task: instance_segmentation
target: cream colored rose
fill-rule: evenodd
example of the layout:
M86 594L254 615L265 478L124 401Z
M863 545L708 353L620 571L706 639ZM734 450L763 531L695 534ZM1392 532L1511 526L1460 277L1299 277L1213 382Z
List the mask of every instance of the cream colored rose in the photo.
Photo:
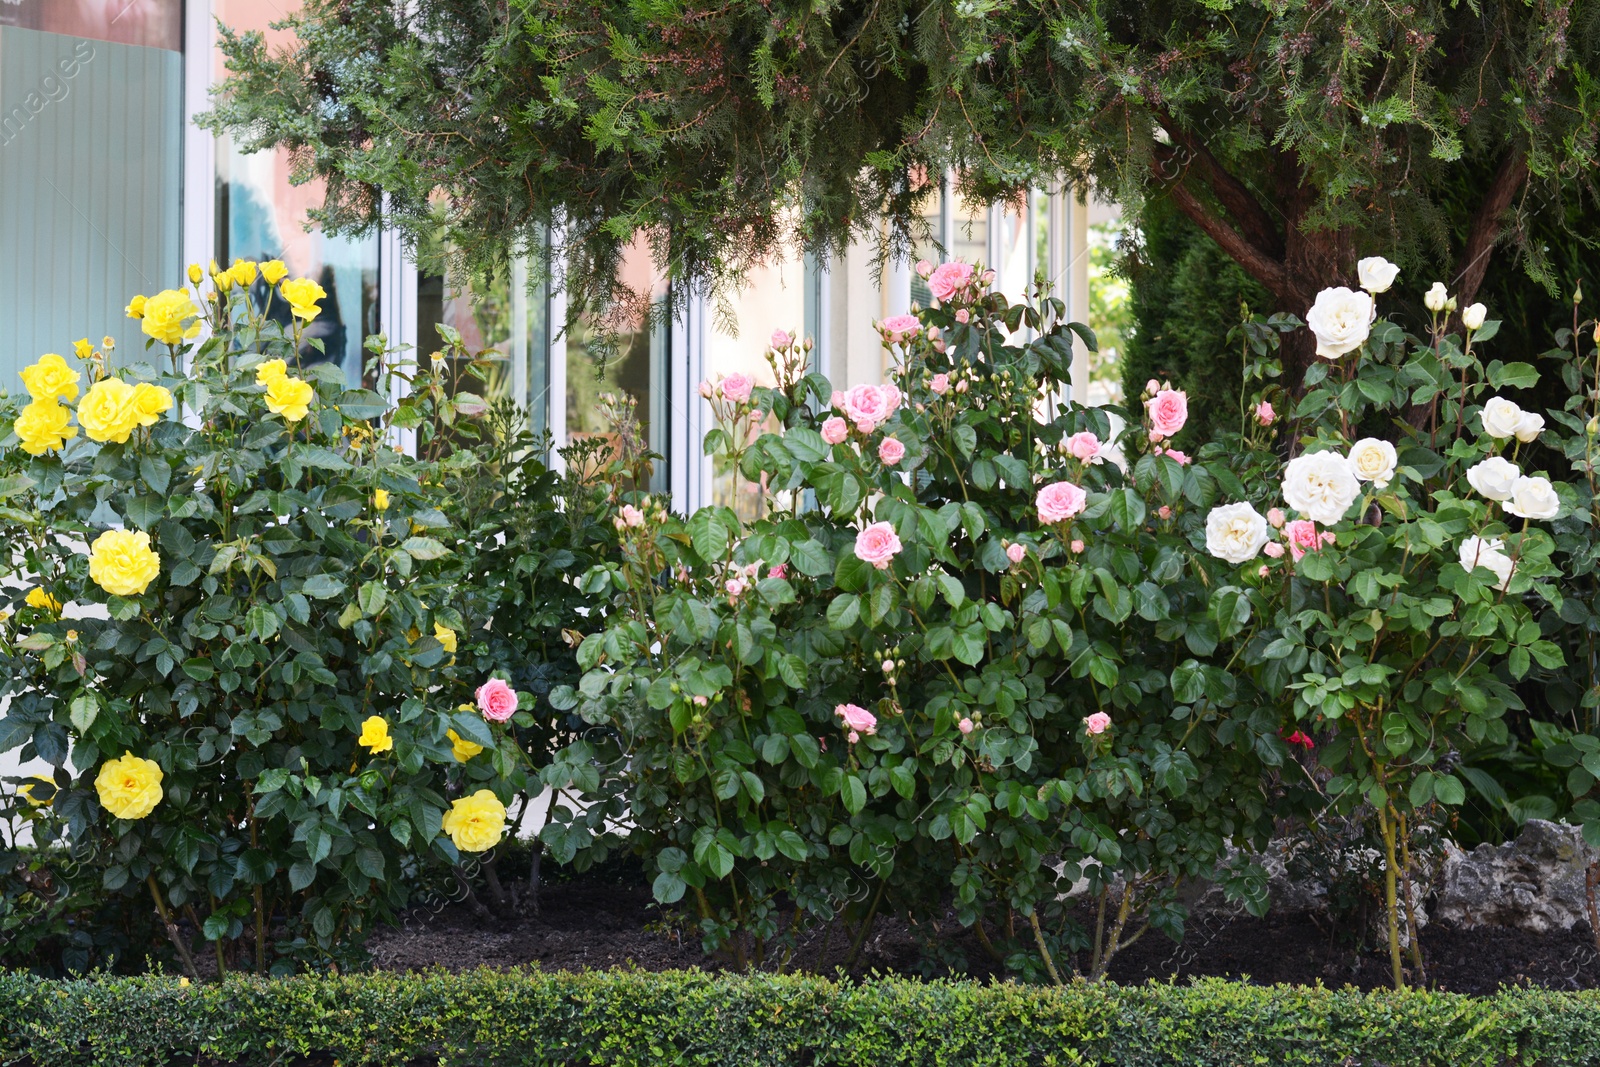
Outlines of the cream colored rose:
M1286 465L1282 487L1285 501L1304 517L1325 525L1331 525L1340 521L1361 492L1359 482L1347 458L1333 450L1298 456Z
M1462 310L1461 314L1463 326L1470 331L1476 331L1482 327L1486 318L1486 306L1481 303L1473 303Z
M1484 405L1481 415L1484 432L1497 439L1506 439L1514 436L1523 416L1523 412L1517 404L1500 396L1490 398Z
M1353 291L1343 286L1321 290L1306 317L1306 325L1311 329L1317 340L1316 355L1333 359L1359 347L1367 339L1375 313L1372 298L1368 293Z
M1515 435L1518 441L1525 443L1532 442L1538 437L1545 427L1544 417L1536 413L1524 411L1515 429Z
M1269 538L1267 521L1248 503L1235 503L1216 507L1209 512L1206 522L1206 549L1212 555L1233 564L1242 564L1256 557Z
M1364 438L1354 443L1348 456L1348 462L1356 478L1362 481L1371 481L1377 489L1386 488L1395 475L1398 460L1395 448L1391 443L1375 438Z
M1514 568L1514 561L1502 551L1504 546L1501 540L1471 536L1464 540L1459 551L1460 564L1469 571L1477 567L1483 567L1493 572L1497 579L1495 588L1504 591L1509 584Z
M1374 295L1386 292L1392 285L1398 273L1399 267L1382 257L1368 257L1360 260L1357 265L1359 283L1363 289Z
M1516 481L1522 476L1517 465L1499 456L1492 456L1468 469L1466 476L1469 483L1479 494L1490 500L1503 501L1510 499Z
M1560 500L1549 480L1543 477L1519 477L1513 487L1511 496L1502 506L1510 514L1527 519L1538 520L1554 518L1560 512Z
M1444 310L1448 302L1449 298L1445 285L1441 282L1435 282L1425 295L1424 299L1425 307L1429 310L1436 313Z

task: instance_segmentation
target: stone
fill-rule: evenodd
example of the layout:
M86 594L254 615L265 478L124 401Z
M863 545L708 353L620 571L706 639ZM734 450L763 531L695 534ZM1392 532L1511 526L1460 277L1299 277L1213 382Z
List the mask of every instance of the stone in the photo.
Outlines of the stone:
M1483 844L1469 852L1448 844L1432 917L1464 927L1499 926L1541 933L1570 930L1577 922L1589 920L1586 901L1586 868L1600 858L1600 852L1584 843L1579 827L1536 819L1527 821L1517 839L1498 846Z

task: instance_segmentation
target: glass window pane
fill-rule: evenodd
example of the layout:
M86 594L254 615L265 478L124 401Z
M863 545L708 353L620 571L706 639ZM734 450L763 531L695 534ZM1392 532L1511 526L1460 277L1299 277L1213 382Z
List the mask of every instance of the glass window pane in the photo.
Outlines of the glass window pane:
M380 331L379 282L379 247L377 234L354 238L330 236L308 226L308 212L322 203L325 191L321 182L291 185L289 152L281 149L245 155L225 136L217 143L217 260L226 265L236 258L260 260L282 259L293 277L310 277L329 293L321 314L307 327L300 357L304 363L333 362L343 367L350 382L361 381L364 370L362 347L365 338ZM214 0L215 15L232 29L263 31L271 47L282 47L288 35L267 25L299 7L298 3L261 4L258 0ZM266 307L271 318L288 323L289 313L280 300L268 303L266 283L259 278L251 294L258 307ZM220 50L214 57L214 74L220 80L226 73ZM322 354L309 344L314 337L322 342Z
M182 51L182 0L0 0L0 27L14 26L100 41Z
M989 210L987 205L970 203L962 197L956 196L952 230L948 242L949 258L973 264L992 266L989 243Z
M924 260L937 265L946 258L942 248L949 236L943 233L943 207L946 191L942 186L939 191L931 195L924 204L921 214L928 227L929 239L916 241L913 257L913 263ZM926 280L913 271L910 279L911 303L924 308L931 306L933 299Z
M182 283L180 202L183 99L182 55L168 49L87 39L18 24L67 25L44 17L57 8L54 2L0 5L0 206L0 387L17 390L16 370L45 352L66 352L74 338L114 336L126 351L137 351L138 328L122 312L131 295L152 293Z
M510 282L506 277L463 287L450 284L445 276L419 271L416 332L418 360L425 360L445 347L437 327L444 325L459 333L468 358L450 355L446 372L451 393L474 393L491 402L510 398L512 391L513 318ZM489 365L479 367L487 376L481 380L468 370L468 364L475 360Z
M1030 222L1030 206L1026 197L997 205L994 214L996 230L996 261L991 265L996 271L995 287L1013 302L1020 302L1026 293L1033 269L1032 255L1033 243Z

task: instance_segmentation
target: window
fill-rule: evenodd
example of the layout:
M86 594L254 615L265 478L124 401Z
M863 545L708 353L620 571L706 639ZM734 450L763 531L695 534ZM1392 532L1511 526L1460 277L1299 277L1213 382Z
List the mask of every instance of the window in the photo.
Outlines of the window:
M64 352L76 338L111 335L129 349L138 331L122 311L131 295L152 293L180 282L180 206L183 91L180 0L139 0L117 4L86 0L5 0L0 3L0 190L0 341L0 384L17 389L16 371L45 351Z

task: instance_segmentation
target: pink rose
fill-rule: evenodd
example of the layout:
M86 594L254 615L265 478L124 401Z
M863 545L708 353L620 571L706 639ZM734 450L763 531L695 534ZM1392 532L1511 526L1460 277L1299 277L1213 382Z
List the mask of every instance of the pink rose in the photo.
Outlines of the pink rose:
M1165 437L1172 436L1181 430L1187 419L1187 398L1185 392L1168 389L1160 389L1146 403L1147 413L1151 421L1153 431Z
M793 343L793 337L785 331L781 329L775 329L772 333L769 340L770 347L776 350L781 350L786 349Z
M727 399L736 403L741 403L748 400L751 396L754 383L750 376L739 373L735 373L722 379L719 384L722 395Z
M1284 530L1292 558L1297 562L1309 551L1315 551L1323 544L1315 523L1311 520L1296 520L1288 523Z
M893 386L857 385L844 394L842 409L849 420L865 433L871 433L871 428L863 430L862 426L874 427L889 417L899 402L899 391Z
M1172 512L1170 506L1163 505L1158 508L1158 517L1163 520L1167 520L1171 518Z
M768 575L770 578L783 579L787 577L787 569L786 564L779 563L773 566L769 569Z
M878 386L885 408L885 418L894 413L901 404L903 397L898 387L891 382Z
M1146 393L1152 395L1160 390L1160 383L1153 379L1147 381L1145 389Z
M1283 527L1286 517L1284 512L1278 508L1271 508L1267 514L1267 518L1270 525L1277 530Z
M984 271L981 278L984 285L988 286L994 283L996 276L996 272L991 269Z
M1268 577L1270 573L1270 567L1263 565L1258 568L1258 576L1262 578Z
M929 289L934 298L942 303L949 302L956 294L969 285L975 272L971 265L957 261L951 261L940 265L931 272L928 278Z
M845 395L842 391L834 390L831 395L830 404L831 408L843 410L845 402Z
M968 717L964 717L957 722L957 727L962 734L967 735L971 734L974 729L974 722Z
M1072 435L1065 441L1068 452L1077 459L1086 463L1096 460L1101 454L1101 443L1095 434L1089 431L1082 431Z
M1257 420L1260 425L1265 426L1269 425L1275 420L1275 412L1271 403L1266 401L1262 401L1255 407L1255 415Z
M640 509L630 504L624 504L619 511L625 527L636 528L642 526L644 521L644 514Z
M847 741L852 744L859 742L860 738L860 734L853 730L852 730L847 733Z
M699 393L703 398L710 399L714 394L714 390L712 384L707 380L703 380L699 384L698 389Z
M708 698L703 695L697 695L693 697L693 702L695 706L702 707L708 706Z
M947 393L950 386L948 373L940 373L934 375L929 384L929 389L937 395L943 395Z
M970 321L970 314L966 307L958 310L955 314L956 321L960 323L965 324Z
M839 444L846 440L848 433L848 426L844 419L837 416L833 416L824 421L820 431L823 438L828 444L833 445Z
M877 719L871 712L857 705L847 703L836 706L834 714L841 718L843 726L853 733L857 732L872 735L876 733ZM852 737L852 741L857 739Z
M1040 522L1047 524L1053 524L1066 521L1083 510L1086 503L1086 492L1081 488L1069 482L1062 481L1045 486L1037 494L1036 505Z
M506 681L492 677L476 690L476 696L478 707L486 719L497 722L504 722L510 719L517 709L518 698Z
M735 598L741 595L746 589L746 582L741 578L731 578L725 584L725 590L730 598Z
M1282 544L1275 542L1270 542L1263 546L1263 551L1268 557L1276 559L1281 558L1284 554L1285 550Z
M1175 449L1167 448L1164 453L1168 457L1182 466L1190 465L1191 459L1184 453Z
M1074 539L1070 544L1070 551L1075 554L1081 554L1085 549L1085 542L1080 539Z
M1020 564L1026 556L1026 547L1018 543L1012 543L1005 549L1007 557L1012 564Z
M905 314L891 317L884 320L880 323L880 327L891 336L891 340L898 340L903 337L909 338L919 334L921 326L920 321L913 315Z
M1096 736L1103 733L1110 728L1112 720L1109 715L1103 712L1097 712L1083 719L1086 731L1091 736Z
M887 522L875 522L862 529L857 536L854 549L855 556L881 570L887 569L896 555L901 551L902 545L892 525Z
M929 277L933 270L933 265L929 261L924 259L917 262L915 266L915 270L918 276L925 279Z
M905 446L894 437L886 437L879 443L878 454L881 463L885 466L891 467L897 465L905 455Z

